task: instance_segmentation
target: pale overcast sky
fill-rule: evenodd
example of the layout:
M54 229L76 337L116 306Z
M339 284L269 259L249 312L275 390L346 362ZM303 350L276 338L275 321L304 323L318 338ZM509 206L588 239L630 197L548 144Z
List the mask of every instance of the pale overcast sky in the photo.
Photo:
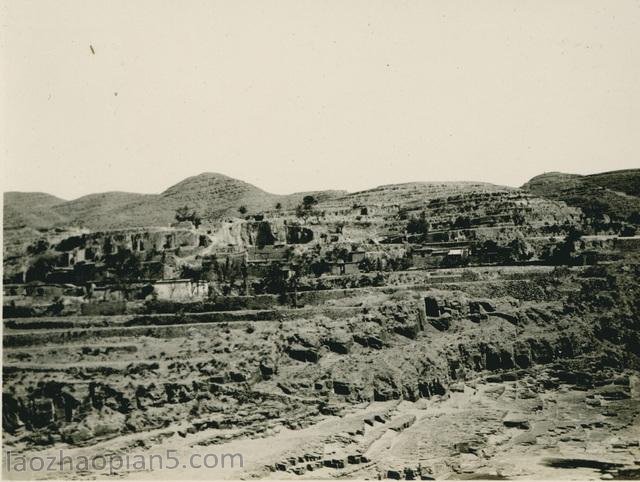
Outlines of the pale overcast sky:
M2 145L4 190L45 191L67 199L99 191L159 192L186 177L206 171L220 172L276 193L329 188L355 190L396 182L444 180L479 180L518 186L534 175L551 170L580 173L640 167L640 1L614 0L468 0L377 1L373 0L184 1L138 0L3 0L2 5Z

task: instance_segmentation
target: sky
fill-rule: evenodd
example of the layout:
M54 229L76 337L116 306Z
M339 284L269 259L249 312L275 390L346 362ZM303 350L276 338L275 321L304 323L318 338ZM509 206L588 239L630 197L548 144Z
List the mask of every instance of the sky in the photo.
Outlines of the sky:
M392 0L167 1L163 0L1 0L0 143L3 161L3 190L44 191L66 199L102 191L160 192L184 178L204 172L220 172L277 193L323 189L359 190L393 182L474 180L516 186L545 171L585 173L640 167L640 1L544 0Z

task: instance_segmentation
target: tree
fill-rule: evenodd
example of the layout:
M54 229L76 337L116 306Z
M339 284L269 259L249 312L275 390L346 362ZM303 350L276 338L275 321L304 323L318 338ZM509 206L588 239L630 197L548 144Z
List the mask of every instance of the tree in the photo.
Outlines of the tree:
M282 204L279 202L275 205L275 209L279 211L282 209Z
M278 263L272 263L267 269L266 273L260 281L260 286L259 290L265 293L273 294L277 294L281 296L285 296L287 289L287 280L286 280L280 264Z
M634 211L634 212L630 214L627 221L633 224L640 224L640 212L636 211Z
M245 215L246 214L248 210L247 210L246 206L243 205L238 208L238 212L243 215Z
M303 207L307 210L311 209L314 205L318 203L318 202L314 196L310 195L307 195L303 197Z
M114 272L118 280L125 280L141 278L142 276L142 267L140 258L133 252L127 249L123 249L115 253L105 257L105 266Z
M572 264L574 256L577 250L576 248L576 244L581 238L583 234L580 230L572 226L566 236L565 239L553 253L553 258L556 264L568 265Z
M467 216L458 216L454 222L452 227L459 229L467 229L471 228L471 219Z
M519 237L512 240L508 245L509 251L508 257L510 262L522 262L530 260L534 255L535 253L533 249L526 241L523 237Z
M58 257L50 252L45 252L36 259L27 270L26 277L27 281L45 281L48 274L58 265Z
M503 261L503 248L500 247L496 241L492 239L488 239L478 246L476 253L481 262L491 263Z
M310 215L319 215L319 212L314 211L313 206L318 203L317 199L311 195L307 195L303 197L303 201L296 208L296 216L305 218Z
M426 234L429 230L429 224L426 218L425 212L423 211L419 218L412 217L409 221L407 225L407 232L410 234Z
M175 219L179 222L191 221L196 228L201 224L201 217L197 214L195 210L190 210L188 206L184 206L180 207L176 210Z
M631 237L636 235L637 233L637 228L634 226L629 225L625 225L622 229L620 235L620 236L625 237Z
M54 248L58 251L71 251L77 248L83 247L85 243L83 236L70 236L60 241Z

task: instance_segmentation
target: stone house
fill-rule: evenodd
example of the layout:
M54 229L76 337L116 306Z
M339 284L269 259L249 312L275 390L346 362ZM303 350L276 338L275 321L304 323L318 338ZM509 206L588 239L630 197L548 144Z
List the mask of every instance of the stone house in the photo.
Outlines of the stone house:
M288 246L283 244L279 244L277 245L267 245L263 247L249 247L247 252L248 256L248 263L257 262L285 261L289 252Z
M208 297L209 287L208 282L188 279L175 279L173 280L161 280L157 281L153 284L154 292L158 299L178 301L195 300L202 300Z
M411 251L411 263L414 268L423 269L435 268L441 265L449 250L428 247L424 248L417 248Z

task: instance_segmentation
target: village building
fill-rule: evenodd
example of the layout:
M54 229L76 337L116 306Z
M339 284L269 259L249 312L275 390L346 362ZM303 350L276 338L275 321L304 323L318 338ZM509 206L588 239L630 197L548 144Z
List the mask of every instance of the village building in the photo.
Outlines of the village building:
M330 275L344 275L355 274L360 273L359 263L355 262L339 260L338 261L329 263L330 267Z
M422 247L420 248L416 248L411 251L411 265L418 269L424 269L435 268L441 265L446 256L449 251L448 249L439 249L431 247Z
M154 294L158 299L175 301L196 300L203 300L208 296L209 286L206 281L202 281L187 279L175 279L173 280L161 280L153 283Z
M254 263L280 261L284 261L287 259L289 252L289 247L285 244L275 244L273 245L267 245L262 247L252 246L247 249L248 263Z
M25 296L32 297L55 298L63 296L83 296L84 290L80 287L70 284L55 284L36 282L37 283L21 284L9 284L3 285L3 296L8 297L21 297Z
M350 253L349 254L349 261L354 263L358 263L364 260L366 256L366 252L361 250L357 250Z
M456 248L448 250L448 251L443 261L446 266L460 266L464 264L468 260L470 251L469 248Z
M86 297L91 303L111 301L119 301L142 300L150 296L153 292L153 286L148 282L139 282L135 283L129 283L125 286L121 285L98 285L91 283L86 287Z
M73 267L75 264L83 262L86 260L86 252L85 248L76 248L71 251L62 253L59 259L59 263L60 267Z

